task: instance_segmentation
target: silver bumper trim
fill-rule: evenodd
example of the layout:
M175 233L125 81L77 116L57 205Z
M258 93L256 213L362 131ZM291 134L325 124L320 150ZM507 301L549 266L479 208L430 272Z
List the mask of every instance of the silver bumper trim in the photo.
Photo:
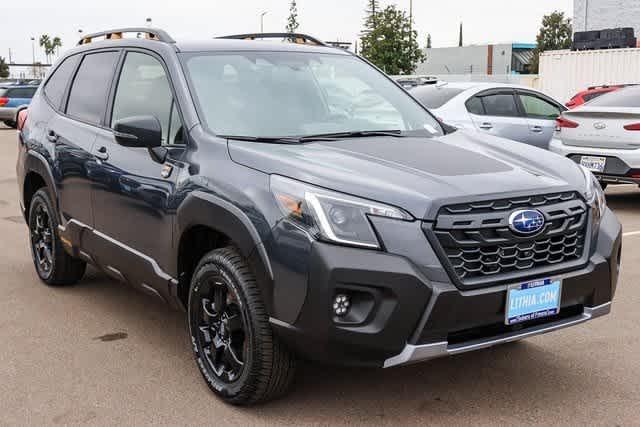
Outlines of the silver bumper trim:
M595 307L585 307L581 315L568 318L546 324L533 327L523 330L509 333L486 339L481 339L453 345L449 345L446 341L422 345L415 345L407 344L401 353L386 360L383 366L385 368L415 363L446 356L458 354L490 347L539 335L580 324L596 318L609 314L611 311L611 302Z

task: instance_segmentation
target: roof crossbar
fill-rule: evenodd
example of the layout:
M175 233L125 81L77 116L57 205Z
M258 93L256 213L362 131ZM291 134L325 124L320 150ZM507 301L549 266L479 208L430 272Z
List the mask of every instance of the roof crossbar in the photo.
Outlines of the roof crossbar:
M325 43L309 35L298 33L250 33L248 34L242 34L218 37L218 39L230 39L245 40L268 39L278 39L289 40L294 43L299 44L307 44L328 47L332 47Z
M84 35L77 45L83 45L91 43L94 38L102 37L106 40L111 40L122 39L124 33L134 33L144 35L144 39L159 41L167 43L175 43L175 41L168 33L161 29L144 27L131 27L127 28L124 28L108 30Z

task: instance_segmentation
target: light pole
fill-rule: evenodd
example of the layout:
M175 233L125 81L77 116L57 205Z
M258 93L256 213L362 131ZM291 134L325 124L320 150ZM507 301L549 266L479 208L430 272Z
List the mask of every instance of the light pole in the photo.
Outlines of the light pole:
M36 76L35 55L35 37L31 37L30 39L32 42L32 69L33 77L35 80Z
M268 12L269 11L265 11L260 14L261 27L261 33L264 33L264 17Z

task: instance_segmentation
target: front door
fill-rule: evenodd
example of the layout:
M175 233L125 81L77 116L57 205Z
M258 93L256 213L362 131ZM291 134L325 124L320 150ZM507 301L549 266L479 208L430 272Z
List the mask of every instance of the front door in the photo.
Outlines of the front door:
M147 149L123 147L116 142L112 131L105 129L99 131L94 146L94 155L99 159L100 167L94 178L93 200L96 235L101 238L101 246L96 256L105 270L120 279L164 298L168 296L168 281L173 279L166 274L171 254L173 219L175 213L171 207L171 200L175 190L176 177L180 174L181 164L175 160L183 150L183 130L179 113L164 66L159 59L149 54L136 51L128 51L124 59L113 98L113 105L108 124L111 128L116 121L134 116L149 115L155 116L162 125L163 144L171 148L168 160L163 164L154 161Z

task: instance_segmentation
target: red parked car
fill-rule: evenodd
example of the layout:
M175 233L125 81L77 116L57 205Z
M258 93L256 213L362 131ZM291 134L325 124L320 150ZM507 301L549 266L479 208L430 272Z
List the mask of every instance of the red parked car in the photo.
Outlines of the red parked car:
M569 101L565 104L570 110L584 104L598 97L607 93L612 92L631 85L629 84L622 84L620 85L606 85L589 87L588 89L577 94Z

